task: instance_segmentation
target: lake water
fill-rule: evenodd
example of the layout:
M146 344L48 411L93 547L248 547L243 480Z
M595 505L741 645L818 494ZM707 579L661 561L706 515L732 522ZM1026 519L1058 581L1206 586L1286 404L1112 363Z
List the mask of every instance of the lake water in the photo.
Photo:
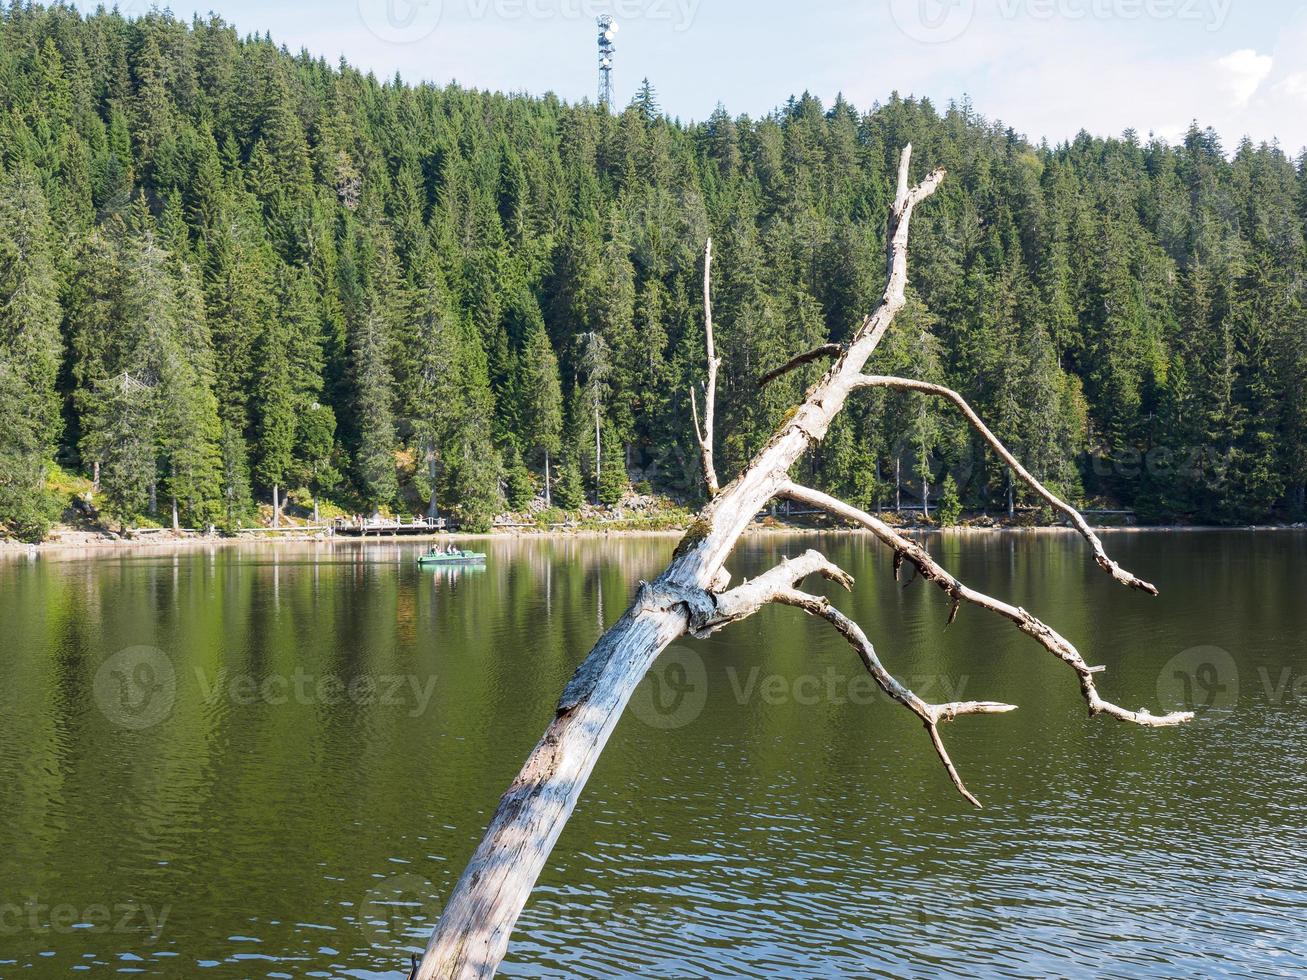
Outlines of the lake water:
M1013 715L961 719L943 730L956 764L986 808L976 812L955 794L915 718L871 690L852 651L831 630L791 609L771 609L706 641L683 641L664 655L622 719L518 926L503 973L519 977L1137 976L1303 976L1307 959L1307 534L1295 532L1110 533L1113 555L1164 590L1159 600L1121 589L1093 566L1081 541L1055 533L932 537L928 546L973 585L1031 608L1103 665L1102 693L1130 708L1172 709L1197 702L1198 723L1157 732L1087 717L1073 673L1006 623L970 607L946 630L947 601L934 587L894 585L887 555L863 535L746 538L731 566L737 579L815 545L858 578L855 594L829 593L864 625L888 667L928 700L986 699L1020 704ZM0 977L124 973L166 977L400 977L439 909L575 666L627 603L635 583L663 567L675 538L489 541L486 569L418 570L415 544L327 543L0 561Z

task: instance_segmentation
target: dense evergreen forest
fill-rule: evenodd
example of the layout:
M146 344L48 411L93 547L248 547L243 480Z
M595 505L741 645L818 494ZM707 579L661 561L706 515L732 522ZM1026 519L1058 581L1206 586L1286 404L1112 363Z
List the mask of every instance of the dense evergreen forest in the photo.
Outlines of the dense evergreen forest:
M1081 136L1067 146L1034 145L971 110L894 96L867 111L802 95L761 120L718 112L694 125L666 118L647 83L625 110L379 79L236 31L217 18L193 22L15 3L0 21L0 519L12 533L39 537L59 510L53 477L95 478L95 504L117 518L238 526L261 504L330 500L351 509L449 512L472 527L548 488L555 507L618 499L631 479L690 500L700 493L688 390L703 379L702 246L714 237L714 312L723 360L718 471L733 473L823 367L815 364L758 391L756 377L814 343L847 337L883 286L884 230L897 151L911 140L918 170L943 164L952 175L915 223L911 300L872 366L958 387L1035 473L1075 500L1129 505L1147 519L1222 522L1301 517L1307 481L1307 166L1272 145L1223 147L1214 133L1194 127L1181 144ZM958 497L965 506L1003 511L1026 500L945 404L880 391L856 395L804 476L862 505L892 507Z

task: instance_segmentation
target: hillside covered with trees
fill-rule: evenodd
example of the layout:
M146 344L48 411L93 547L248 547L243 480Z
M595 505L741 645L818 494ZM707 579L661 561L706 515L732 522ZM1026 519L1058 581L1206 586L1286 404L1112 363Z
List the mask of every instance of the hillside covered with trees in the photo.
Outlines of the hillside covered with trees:
M915 227L911 303L871 366L957 387L1037 475L1075 500L1110 500L1157 520L1228 522L1301 517L1307 501L1307 165L1273 145L1226 147L1196 126L1181 144L1081 136L1068 146L1034 145L970 109L894 97L868 111L803 95L762 120L717 113L694 125L665 118L649 85L619 114L584 104L383 80L237 32L217 18L193 22L14 4L0 18L0 518L12 533L39 537L58 510L47 480L60 470L98 480L95 503L113 516L231 527L249 520L255 504L328 497L350 508L441 509L475 528L541 490L547 469L555 506L618 498L629 479L690 498L700 493L688 392L703 376L702 246L714 238L714 309L722 366L718 469L733 473L824 367L816 363L759 391L757 377L813 344L849 337L883 283L884 231L898 149L911 140L917 168L945 165L952 175ZM966 507L1006 510L1025 498L950 409L912 395L866 392L841 416L804 477L866 507L919 503L951 480Z

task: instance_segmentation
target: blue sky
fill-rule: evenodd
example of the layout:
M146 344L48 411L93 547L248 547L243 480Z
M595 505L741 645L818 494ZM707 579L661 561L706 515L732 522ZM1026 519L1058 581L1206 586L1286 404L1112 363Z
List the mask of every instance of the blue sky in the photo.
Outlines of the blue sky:
M828 103L838 91L863 108L896 89L940 102L967 94L978 111L1037 139L1064 140L1083 127L1097 134L1118 134L1129 127L1175 140L1193 118L1220 131L1229 149L1245 134L1259 140L1277 138L1292 153L1307 145L1307 3L1278 0L816 0L385 0L209 0L197 9L214 9L243 33L270 31L276 40L379 73L509 91L554 92L571 101L595 94L595 14L611 11L620 24L615 82L618 101L625 104L643 75L652 79L665 110L684 119L703 119L720 99L732 113L762 114L806 88ZM144 0L121 0L119 8L130 14L147 8ZM189 15L193 0L173 0L173 11Z

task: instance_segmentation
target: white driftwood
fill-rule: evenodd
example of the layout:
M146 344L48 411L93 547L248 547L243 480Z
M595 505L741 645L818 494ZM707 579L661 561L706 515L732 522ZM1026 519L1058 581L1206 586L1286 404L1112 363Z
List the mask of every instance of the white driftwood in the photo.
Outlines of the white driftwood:
M914 209L937 189L945 174L939 169L914 186L909 183L911 146L901 155L897 189L888 224L887 279L881 301L835 356L835 362L732 483L717 491L711 452L717 361L713 344L709 287L711 248L705 251L705 306L708 367L704 428L695 423L711 498L677 548L669 566L652 583L642 583L632 605L601 638L562 693L554 719L501 800L485 834L451 894L415 974L418 979L492 977L504 954L514 925L603 748L637 684L667 644L685 634L702 635L743 618L767 602L790 604L827 620L849 640L882 687L921 718L954 783L971 802L938 737L938 723L963 714L985 714L1011 710L1011 706L985 702L929 706L885 672L862 631L824 600L796 590L802 578L818 573L849 587L851 580L814 551L727 592L724 564L753 517L776 496L801 492L789 482L788 471L824 435L852 391L861 386L862 369L906 300L908 231ZM1020 628L1040 638L1064 660L1084 666L1074 648L1026 613L1012 609ZM1097 695L1087 666L1080 677L1093 711L1112 711ZM938 575L910 542L891 539L897 552ZM971 592L949 577L953 596L1003 605ZM1143 715L1126 719L1149 723Z

